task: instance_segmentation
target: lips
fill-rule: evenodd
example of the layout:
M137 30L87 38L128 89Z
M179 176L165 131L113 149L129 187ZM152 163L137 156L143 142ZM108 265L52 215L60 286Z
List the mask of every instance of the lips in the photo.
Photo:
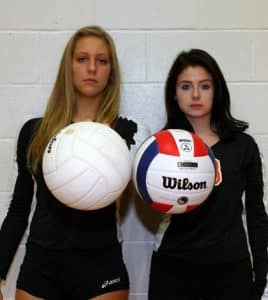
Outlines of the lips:
M202 108L203 105L201 104L191 104L190 107L193 108Z
M86 82L84 83L92 84L96 84L97 82L97 80L92 78L88 78L82 81Z

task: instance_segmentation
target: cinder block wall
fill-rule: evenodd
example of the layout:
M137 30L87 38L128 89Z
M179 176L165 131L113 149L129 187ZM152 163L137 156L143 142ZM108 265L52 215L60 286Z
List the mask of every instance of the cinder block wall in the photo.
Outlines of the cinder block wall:
M109 31L115 39L123 73L122 88L123 99L121 108L122 114L130 116L149 127L151 132L159 130L165 122L165 115L163 103L163 86L170 65L179 51L195 47L203 48L213 55L220 64L228 82L232 97L232 109L236 117L249 121L250 131L256 139L264 156L264 167L268 168L268 124L267 120L268 106L267 102L268 88L268 0L227 0L223 1L207 0L168 0L164 1L156 0L114 0L110 1L98 0L45 0L0 0L0 159L0 224L5 216L11 196L16 175L15 154L16 139L20 128L27 119L42 115L58 66L63 49L68 38L79 27L90 24L99 24ZM152 247L152 234L155 217L143 204L131 202L125 207L123 225L124 243L124 255L129 270L131 282L131 300L147 300L147 291L149 264ZM4 288L5 299L14 299L15 282L19 266L24 253L26 234L19 248ZM5 246L0 244L0 251Z

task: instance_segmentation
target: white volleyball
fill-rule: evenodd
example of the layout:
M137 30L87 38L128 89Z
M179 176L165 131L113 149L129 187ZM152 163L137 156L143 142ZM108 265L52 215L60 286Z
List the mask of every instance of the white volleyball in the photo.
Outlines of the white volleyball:
M61 130L56 136L52 138L45 150L42 163L44 178L47 185L52 194L61 202L66 205L75 209L84 210L94 210L102 208L110 204L116 200L124 190L130 179L131 175L131 160L128 148L126 143L116 131L105 125L94 122L78 122L70 125Z

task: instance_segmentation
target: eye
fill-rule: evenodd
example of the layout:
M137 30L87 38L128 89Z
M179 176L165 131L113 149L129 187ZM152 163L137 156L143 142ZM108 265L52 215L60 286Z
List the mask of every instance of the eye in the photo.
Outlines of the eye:
M201 88L204 90L208 90L212 88L212 83L208 82L205 82L201 84Z
M181 84L180 87L182 90L186 91L190 89L191 87L191 85L187 83L183 83L185 84Z
M87 58L85 57L77 57L77 61L78 63L82 63L86 61Z
M98 63L102 65L105 65L109 63L109 60L105 58L98 58L97 60L97 64Z

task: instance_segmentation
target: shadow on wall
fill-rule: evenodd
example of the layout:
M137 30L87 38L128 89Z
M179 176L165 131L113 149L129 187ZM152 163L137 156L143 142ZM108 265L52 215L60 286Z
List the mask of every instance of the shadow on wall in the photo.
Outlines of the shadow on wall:
M120 220L123 221L126 216L131 204L133 204L134 208L139 219L139 220L147 230L153 234L156 233L163 214L159 212L158 212L152 208L144 201L141 198L138 194L136 190L133 182L131 181L128 185L122 196L123 201L120 202L120 207L119 212Z

